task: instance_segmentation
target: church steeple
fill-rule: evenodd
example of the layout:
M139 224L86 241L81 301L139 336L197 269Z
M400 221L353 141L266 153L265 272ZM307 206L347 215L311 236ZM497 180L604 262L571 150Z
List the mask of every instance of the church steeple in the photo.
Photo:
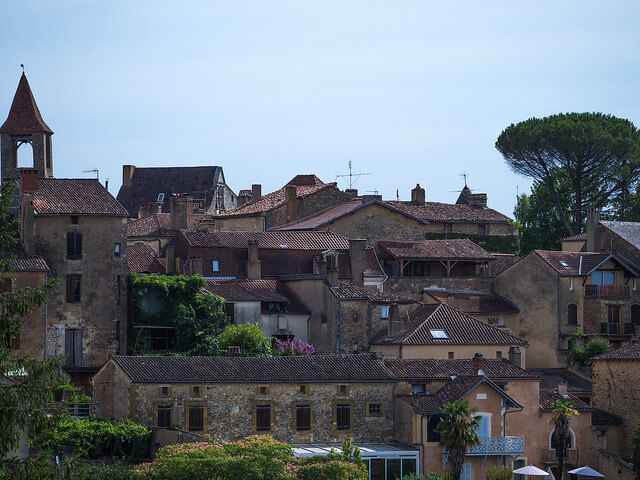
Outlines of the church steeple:
M7 119L0 128L0 159L3 182L11 178L19 178L18 170L17 153L20 146L26 143L32 145L33 155L33 168L37 169L41 177L53 177L51 138L53 132L44 121L38 108L26 77L23 71Z

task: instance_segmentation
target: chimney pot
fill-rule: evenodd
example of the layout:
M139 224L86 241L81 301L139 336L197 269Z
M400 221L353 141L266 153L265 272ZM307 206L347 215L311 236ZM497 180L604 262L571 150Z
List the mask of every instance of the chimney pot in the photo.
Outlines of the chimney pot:
M485 360L482 355L483 354L477 353L473 357L472 361L473 369L475 375L483 375L485 374L484 370L485 366Z
M258 246L259 244L257 240L248 240L248 247L246 267L246 275L248 280L259 280L261 277L261 263L259 259L259 251Z

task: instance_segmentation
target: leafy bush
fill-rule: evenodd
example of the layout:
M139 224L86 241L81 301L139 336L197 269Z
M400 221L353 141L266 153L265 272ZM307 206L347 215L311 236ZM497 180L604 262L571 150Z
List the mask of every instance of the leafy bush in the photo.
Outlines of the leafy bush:
M89 458L120 457L142 458L146 456L147 450L147 441L151 432L147 428L129 420L113 419L99 419L90 417L82 419L66 418L44 431L35 439L34 444L43 450L48 451L55 455L61 455L68 449L76 455Z
M513 472L510 468L494 466L486 473L486 480L512 480L513 476Z
M225 329L217 338L217 355L226 355L229 346L239 346L243 356L250 357L267 357L272 355L271 343L271 339L265 336L257 324L228 325Z
M585 337L584 333L576 331L569 338L569 348L568 361L569 365L576 365L583 366L587 364L592 357L607 352L611 350L610 342L606 338L597 337L590 341L585 349L578 348L576 343L578 339Z
M278 340L275 341L275 345L274 353L281 356L291 356L302 355L300 356L312 355L316 352L313 346L304 342L299 339L295 338L293 339L284 341Z
M80 464L73 468L70 476L71 480L135 480L138 478L135 472L130 467L119 465Z
M413 473L408 475L404 475L401 480L450 480L450 476L447 472L443 475L434 472L430 472L425 474L419 474Z

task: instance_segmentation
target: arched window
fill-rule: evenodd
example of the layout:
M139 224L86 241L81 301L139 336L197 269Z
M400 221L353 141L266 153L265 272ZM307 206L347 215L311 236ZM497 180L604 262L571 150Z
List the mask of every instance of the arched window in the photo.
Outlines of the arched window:
M633 304L631 307L631 322L637 325L640 325L640 305L638 304Z
M567 446L567 449L575 449L576 447L575 438L575 434L572 429L569 429L569 439L568 437L569 442ZM556 442L555 433L553 429L550 433L549 438L549 449L551 450L555 450L556 448Z
M567 317L569 326L570 325L577 325L578 321L577 314L577 305L572 303L568 305L568 317Z

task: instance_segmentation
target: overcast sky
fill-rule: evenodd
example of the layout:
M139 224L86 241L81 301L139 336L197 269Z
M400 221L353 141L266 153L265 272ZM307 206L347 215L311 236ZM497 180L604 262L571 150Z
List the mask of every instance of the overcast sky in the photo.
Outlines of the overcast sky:
M265 193L281 187L295 174L316 173L324 182L337 181L342 189L349 184L337 175L347 173L347 163L352 160L354 172L371 173L354 182L360 192L377 191L387 199L408 199L417 181L426 189L427 201L454 202L464 182L459 174L466 171L470 188L489 194L489 205L511 216L517 188L529 192L530 180L512 174L493 145L504 127L527 118L571 111L602 111L640 123L640 1L539 1L535 2L375 1L158 1L23 0L3 5L3 26L0 32L0 117L6 118L23 64L43 118L52 129L55 177L91 177L82 171L98 168L101 182L109 178L109 190L115 195L120 187L123 163L144 166L221 165L234 192L260 182Z

